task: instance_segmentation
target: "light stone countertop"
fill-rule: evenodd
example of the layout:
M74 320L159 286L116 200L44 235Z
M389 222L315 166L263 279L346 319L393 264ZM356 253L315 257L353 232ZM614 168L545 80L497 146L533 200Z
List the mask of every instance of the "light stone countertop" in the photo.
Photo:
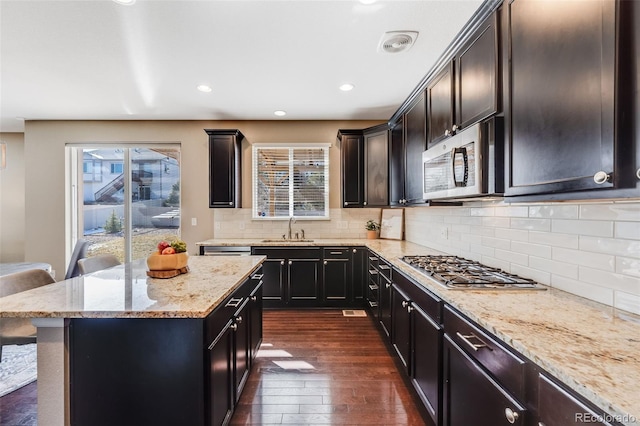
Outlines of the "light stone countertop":
M248 246L366 246L381 256L443 300L479 324L552 375L626 425L640 425L640 317L552 288L546 291L526 290L483 290L473 291L447 290L400 260L403 255L438 254L443 253L422 246L404 241L382 240L325 240L319 239L306 243L264 243L259 240L214 240L199 242L198 245L227 246L237 245Z
M214 257L190 256L188 263L190 271L173 278L165 279L151 278L146 275L148 268L144 259L84 276L70 279L12 295L0 299L0 317L49 318L204 318L256 270L264 260L264 256L220 256Z

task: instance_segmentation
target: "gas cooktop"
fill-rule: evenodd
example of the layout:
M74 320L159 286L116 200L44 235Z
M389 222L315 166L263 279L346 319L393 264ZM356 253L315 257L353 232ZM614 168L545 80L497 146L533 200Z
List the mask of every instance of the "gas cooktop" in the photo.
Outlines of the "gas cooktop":
M472 290L481 289L493 290L502 289L519 290L523 289L536 290L546 290L545 287L532 280L524 278L505 272L500 269L487 266L477 262L456 256L446 255L419 255L417 256L404 256L402 260L438 283L449 289L468 289Z

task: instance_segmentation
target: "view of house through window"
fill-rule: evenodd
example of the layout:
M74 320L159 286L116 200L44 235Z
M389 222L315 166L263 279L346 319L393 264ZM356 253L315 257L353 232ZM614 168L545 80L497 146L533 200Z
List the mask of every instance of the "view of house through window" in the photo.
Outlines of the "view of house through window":
M253 144L253 218L260 219L286 218L292 216L304 218L324 219L329 217L329 144L323 144L275 145Z
M180 236L180 147L176 145L164 146L124 145L111 147L75 147L77 161L83 163L76 168L83 171L72 183L78 207L74 219L74 226L79 237L90 241L88 256L106 253L114 254L123 262L145 258L156 249L157 243L162 240L170 241Z

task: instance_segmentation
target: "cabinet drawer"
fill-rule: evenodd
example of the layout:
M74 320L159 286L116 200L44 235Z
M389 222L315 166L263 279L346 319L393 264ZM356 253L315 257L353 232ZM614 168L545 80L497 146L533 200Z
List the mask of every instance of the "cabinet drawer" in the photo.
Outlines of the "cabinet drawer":
M370 252L369 251L368 261L369 269L377 269L377 267L379 263L379 258L375 255Z
M344 259L348 260L350 257L350 249L341 247L342 248L323 248L323 259Z
M392 269L390 265L384 259L380 259L378 263L378 264L377 268L380 274L385 277L389 280L391 280L391 271Z
M411 301L416 304L438 324L441 324L442 316L442 305L441 300L427 290L420 284L415 282L397 270L393 268L391 281L394 283L406 293Z
M497 378L501 384L518 398L524 398L525 370L525 361L514 354L493 338L449 307L444 306L444 321L445 333L483 367Z

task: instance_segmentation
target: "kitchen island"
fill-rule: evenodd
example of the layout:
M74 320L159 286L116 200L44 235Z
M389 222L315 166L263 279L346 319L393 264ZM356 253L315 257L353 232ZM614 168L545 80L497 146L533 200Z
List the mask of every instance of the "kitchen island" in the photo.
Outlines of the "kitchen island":
M546 291L502 291L498 290L462 291L447 290L401 260L401 256L412 255L443 254L432 249L406 241L376 240L316 239L310 242L265 242L261 240L235 239L216 239L199 242L199 246L286 246L315 247L364 246L443 301L491 333L507 346L522 354L538 367L611 416L619 424L640 425L640 323L638 316L549 287Z
M127 405L107 407L112 411L129 411L132 415L145 417L145 411L137 407L152 407L157 413L147 418L156 418L162 413L189 411L189 415L203 424L208 415L205 411L210 404L206 378L197 374L207 372L206 351L220 321L216 313L225 310L230 298L235 295L261 266L264 259L261 255L236 257L190 257L189 272L170 279L148 278L146 261L141 260L85 276L63 281L0 299L0 316L32 318L38 330L38 416L40 424L56 425L82 424L71 419L94 409L91 404L119 403ZM139 377L156 378L146 383L128 378L122 372ZM93 371L97 377L80 376L73 366L82 371ZM131 416L117 424L141 424ZM180 407L179 402L192 400L187 407ZM177 405L167 406L166 401L173 399ZM236 307L232 303L229 316L233 316ZM110 389L100 389L108 379ZM106 418L100 424L116 424ZM118 391L123 395L121 399L114 398ZM232 325L230 319L219 326ZM195 413L188 409L194 407L200 412Z

